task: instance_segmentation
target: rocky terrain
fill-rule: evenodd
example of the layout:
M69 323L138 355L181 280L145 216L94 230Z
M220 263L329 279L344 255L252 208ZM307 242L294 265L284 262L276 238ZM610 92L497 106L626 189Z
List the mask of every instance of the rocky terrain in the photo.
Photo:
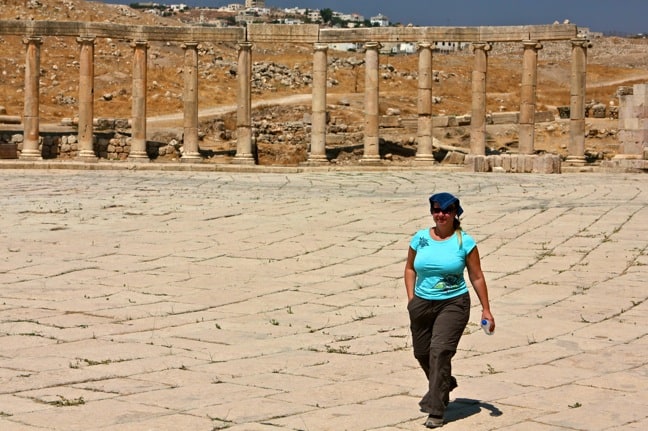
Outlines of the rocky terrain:
M253 49L253 99L256 107L253 114L260 162L268 164L292 164L304 159L308 142L312 61L312 46L283 46L258 44ZM235 147L236 47L228 44L201 44L199 68L202 150L223 154ZM332 156L340 163L352 162L361 154L364 80L363 53L331 51L329 55L329 109L331 120L328 131L334 148ZM383 155L396 162L415 155L417 79L418 60L416 55L381 56L380 111L388 117L398 117L398 126L381 130ZM628 86L648 80L648 40L601 36L592 40L593 46L588 52L587 99L611 107L617 104L616 92L620 86ZM536 150L565 155L569 134L569 120L559 118L558 107L569 105L570 43L546 43L539 53L538 110L553 112L556 121L537 123ZM0 19L94 21L154 25L183 25L179 16L164 18L136 11L128 7L76 0L0 0ZM41 121L53 123L76 116L78 89L78 45L74 38L44 38L41 50ZM171 43L152 43L149 50L148 105L152 135L167 133L180 123L173 118L182 112L182 47ZM95 50L95 117L129 118L131 106L131 49L127 41L98 39ZM434 54L434 115L459 115L470 113L472 54L468 50L452 54ZM518 44L497 44L490 55L487 107L492 113L518 110L522 56ZM23 110L24 46L20 37L0 37L3 55L0 59L0 104L9 115L21 115ZM612 157L617 150L616 119L609 118L588 118L586 148L592 159ZM488 144L491 151L516 151L517 126L510 124L488 127ZM469 137L469 128L435 130L435 136L443 147L466 148Z

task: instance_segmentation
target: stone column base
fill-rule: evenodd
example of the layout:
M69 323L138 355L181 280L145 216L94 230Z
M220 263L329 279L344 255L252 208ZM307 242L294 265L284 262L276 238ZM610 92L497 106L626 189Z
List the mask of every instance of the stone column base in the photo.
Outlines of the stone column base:
M236 155L232 160L232 164L245 165L253 165L255 164L255 160L252 154L244 154L242 155Z
M378 165L382 164L381 160L379 156L363 156L359 161L360 164L365 165Z
M308 160L304 162L300 163L300 165L309 166L317 166L326 165L330 163L326 156L324 155L309 155Z
M421 164L434 164L437 162L432 154L417 154L415 157L414 163Z
M97 162L98 158L94 152L90 150L81 150L75 159L79 161L86 162Z
M128 156L127 160L131 162L137 162L141 163L145 162L149 162L150 160L146 152L133 152Z
M202 161L202 158L199 153L186 153L181 156L180 161L180 162L185 163L198 163Z
M23 149L19 157L20 160L32 161L36 161L43 160L40 151L27 149L27 150Z
M568 156L565 162L566 166L583 166L586 164L586 160L584 156Z

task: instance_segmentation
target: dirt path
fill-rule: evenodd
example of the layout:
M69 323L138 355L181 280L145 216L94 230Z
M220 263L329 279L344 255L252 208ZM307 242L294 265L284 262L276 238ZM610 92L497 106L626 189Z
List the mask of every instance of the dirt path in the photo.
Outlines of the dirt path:
M286 105L307 103L311 101L313 95L309 94L300 94L287 96L266 100L260 100L252 103L253 109L268 105ZM183 117L183 112L147 118L147 126L168 127L182 125ZM233 104L203 109L199 110L199 120L206 120L229 113L236 111L237 105Z

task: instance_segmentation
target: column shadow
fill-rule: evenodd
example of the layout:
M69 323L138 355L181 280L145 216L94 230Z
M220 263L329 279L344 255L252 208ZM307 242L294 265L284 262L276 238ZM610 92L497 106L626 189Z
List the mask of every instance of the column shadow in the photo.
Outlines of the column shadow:
M467 418L476 414L480 413L482 409L490 411L490 416L497 417L503 415L503 412L497 407L492 404L473 399L465 398L457 398L449 403L445 415L445 419L447 423Z

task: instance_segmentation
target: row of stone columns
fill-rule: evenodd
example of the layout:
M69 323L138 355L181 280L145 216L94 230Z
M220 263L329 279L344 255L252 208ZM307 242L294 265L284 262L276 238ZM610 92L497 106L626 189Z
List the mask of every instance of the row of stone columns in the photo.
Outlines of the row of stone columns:
M575 38L572 42L572 67L570 87L570 140L568 164L584 164L586 57L589 41ZM252 56L252 43L244 42L238 46L237 149L233 164L254 164L251 91ZM29 160L40 159L38 147L39 135L39 82L41 37L31 37L24 40L27 46L25 76L24 145L20 158ZM365 43L364 153L361 163L379 163L379 65L381 44L375 42ZM79 109L79 159L87 161L97 159L93 149L94 49L95 37L81 37L77 39L80 46ZM146 149L147 41L133 41L133 56L131 142L129 161L149 161ZM184 149L181 161L200 161L198 137L198 89L198 42L184 43L184 68L183 113ZM312 115L312 130L308 163L314 164L325 163L326 126L327 62L328 46L317 42L314 46L313 63ZM519 130L519 153L533 154L537 83L537 66L538 52L543 46L537 41L523 41L523 54ZM422 41L419 45L418 88L417 100L418 118L418 148L416 160L422 162L433 162L432 111L432 43ZM472 99L470 153L474 155L485 155L486 141L486 98L488 66L488 53L492 48L491 43L473 43L474 59L472 78Z

